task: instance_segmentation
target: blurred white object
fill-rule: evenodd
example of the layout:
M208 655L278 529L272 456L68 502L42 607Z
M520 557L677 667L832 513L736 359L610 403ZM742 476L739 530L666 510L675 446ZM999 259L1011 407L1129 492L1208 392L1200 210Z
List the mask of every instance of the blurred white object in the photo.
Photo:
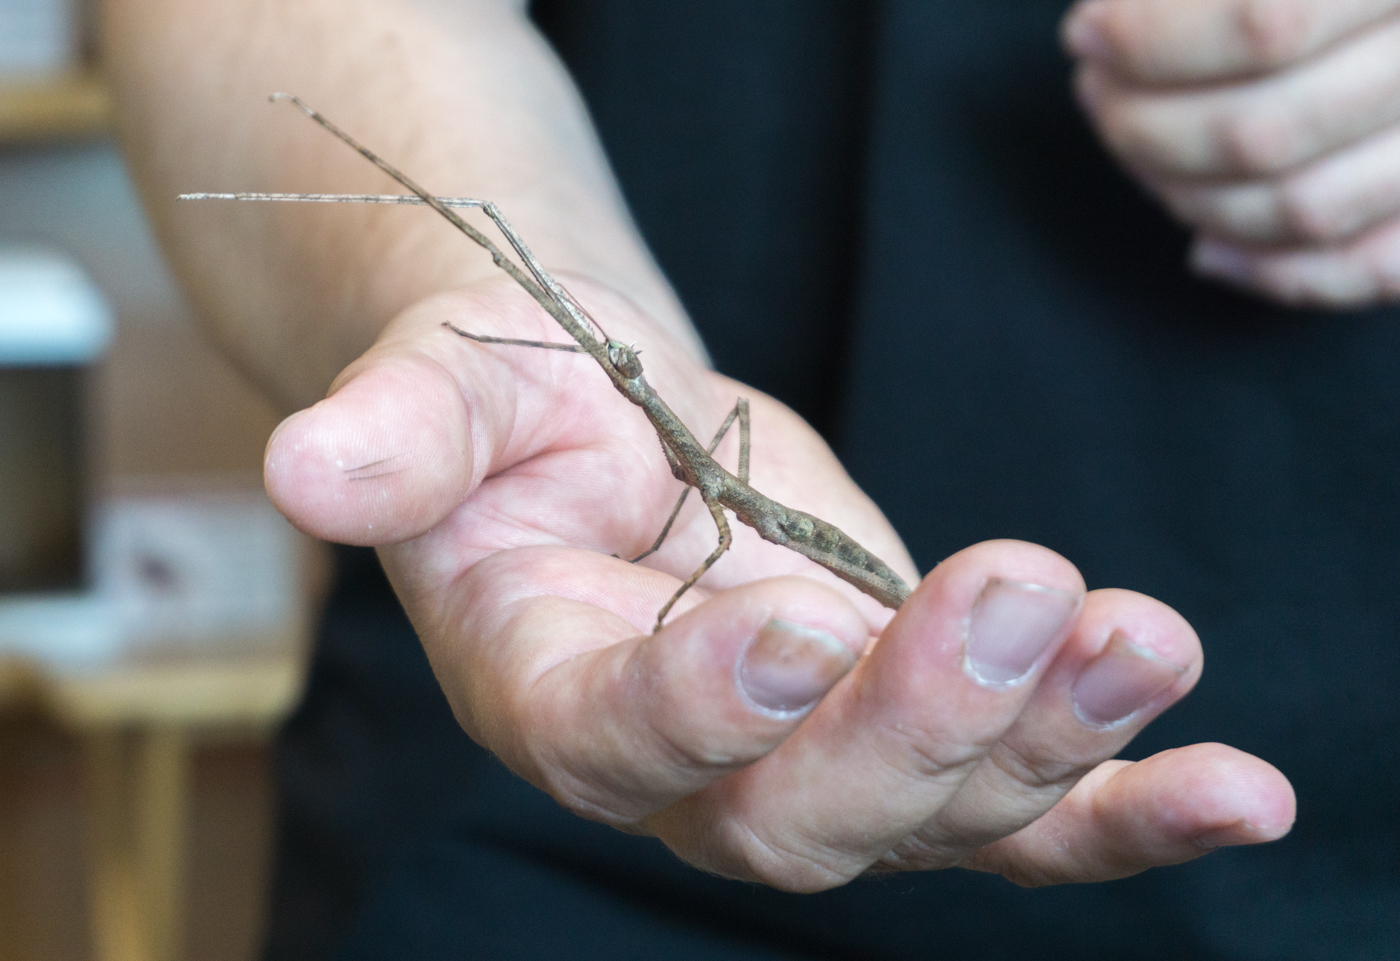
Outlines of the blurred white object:
M0 75L9 78L39 79L68 71L76 66L79 56L79 27L76 0L0 0Z
M96 593L117 603L123 620L145 639L198 642L202 639L256 634L276 629L294 617L299 588L295 533L260 491L114 497L97 505L90 534L90 574Z
M74 261L58 252L37 247L15 246L0 248L0 366L16 367L85 365L93 361L104 351L113 333L113 314L94 284ZM6 43L3 20L0 16L0 49ZM12 0L0 0L1 11Z
M0 596L0 660L9 655L70 670L99 668L117 658L155 648L164 654L217 647L220 654L275 654L300 627L300 571L297 535L259 491L217 491L213 492L112 497L98 504L90 529L90 592Z
M126 639L126 631L111 600L90 594L48 594L0 596L0 659L13 657L67 669L107 663L123 652Z

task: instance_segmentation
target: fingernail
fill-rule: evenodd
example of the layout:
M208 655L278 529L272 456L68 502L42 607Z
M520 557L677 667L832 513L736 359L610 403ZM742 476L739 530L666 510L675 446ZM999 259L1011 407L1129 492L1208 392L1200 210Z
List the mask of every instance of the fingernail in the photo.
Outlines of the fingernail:
M965 668L974 679L987 686L1010 686L1029 674L1046 648L1057 639L1079 604L1079 594L1033 584L993 578L988 582L973 609L966 629Z
M742 691L754 705L769 711L794 712L807 708L822 696L854 666L858 656L831 633L774 618L760 630L739 664L738 679Z
M1253 275L1253 258L1247 253L1239 248L1215 240L1203 239L1193 245L1190 257L1192 269L1199 274L1220 278L1238 283L1248 283Z
M1092 2L1083 5L1071 15L1064 28L1063 39L1066 50L1073 56L1097 60L1108 60L1112 55L1112 51L1105 35L1099 23L1101 3Z
M1236 822L1200 833L1191 840L1197 847L1208 850L1251 843L1248 838L1241 838L1242 829L1248 831L1252 826L1245 822Z
M1086 723L1098 727L1114 724L1130 717L1183 675L1188 668L1169 662L1146 647L1133 643L1120 631L1115 631L1103 651L1082 670L1071 691L1076 714Z

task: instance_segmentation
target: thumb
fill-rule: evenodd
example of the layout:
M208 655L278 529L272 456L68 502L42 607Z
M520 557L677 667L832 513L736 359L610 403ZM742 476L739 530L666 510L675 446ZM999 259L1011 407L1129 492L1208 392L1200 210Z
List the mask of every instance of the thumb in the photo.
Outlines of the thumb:
M267 444L263 477L271 501L299 529L319 539L357 545L378 545L403 541L427 531L459 503L473 485L472 416L454 377L432 357L411 350L375 347L342 375L327 398L281 422Z
M528 298L504 283L488 282L424 299L387 324L374 345L339 375L324 400L283 420L269 439L264 460L264 482L271 501L300 530L324 540L370 547L416 538L444 519L502 460L527 456L529 451L508 449L512 435L539 420L516 408L518 371L501 352L462 350L463 341L442 329L445 321L485 330L534 331L546 317Z
M493 347L464 340L444 329L444 322L475 332L545 342L560 341L558 328L529 296L502 278L427 298L392 320L371 349L340 374L326 399L282 422L269 440L264 465L265 486L273 503L296 527L318 538L356 545L381 546L416 538L440 523L487 477L541 454L581 450L605 443L659 459L659 449L644 417L618 418L630 403L611 389L588 360L571 353ZM610 321L629 331L642 319L614 297L604 299ZM664 368L687 356L658 342L655 354ZM658 485L652 493L669 500L670 488ZM550 468L556 476L563 468L557 457ZM574 463L570 469L596 469Z

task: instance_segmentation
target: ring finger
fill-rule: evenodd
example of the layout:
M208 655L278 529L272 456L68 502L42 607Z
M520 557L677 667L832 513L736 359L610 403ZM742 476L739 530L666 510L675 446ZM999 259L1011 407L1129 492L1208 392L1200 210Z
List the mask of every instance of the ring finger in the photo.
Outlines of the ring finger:
M1294 69L1255 81L1218 87L1170 89L1145 88L1123 82L1107 69L1092 63L1082 66L1076 78L1082 101L1097 120L1105 140L1129 166L1150 176L1211 178L1256 176L1281 173L1374 134L1400 120L1400 22L1399 18Z
M1400 213L1400 124L1360 144L1284 177L1222 183L1164 179L1151 185L1172 212L1184 222L1218 238L1254 244L1332 244L1355 235Z
M1014 725L997 741L954 797L925 824L882 859L882 866L900 869L943 868L962 859L967 853L1021 829L1049 811L1083 776L1122 749L1157 715L1186 694L1200 676L1203 655L1196 634L1179 614L1156 600L1128 591L1110 590L1089 593L1074 629Z

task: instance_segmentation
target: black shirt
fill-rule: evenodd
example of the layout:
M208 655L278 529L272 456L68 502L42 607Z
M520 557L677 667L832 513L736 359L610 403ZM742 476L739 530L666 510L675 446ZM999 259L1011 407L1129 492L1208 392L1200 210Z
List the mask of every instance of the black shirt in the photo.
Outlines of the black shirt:
M283 828L270 957L555 958L1393 958L1400 947L1400 601L1396 573L1400 528L1400 316L1392 309L1344 317L1278 309L1194 279L1183 268L1187 238L1113 166L1073 107L1055 31L1063 0L896 0L841 3L816 0L548 0L533 11L579 79L640 224L724 371L788 401L824 431L858 481L886 511L925 570L956 549L990 537L1018 537L1052 546L1081 567L1091 587L1120 586L1153 594L1180 610L1202 635L1208 669L1196 692L1139 736L1126 757L1209 739L1232 744L1277 764L1298 789L1299 823L1290 838L1103 885L1028 890L962 870L860 881L820 896L793 896L707 877L682 865L656 843L576 820L502 768L458 731L371 554L346 550L305 703L282 740Z

